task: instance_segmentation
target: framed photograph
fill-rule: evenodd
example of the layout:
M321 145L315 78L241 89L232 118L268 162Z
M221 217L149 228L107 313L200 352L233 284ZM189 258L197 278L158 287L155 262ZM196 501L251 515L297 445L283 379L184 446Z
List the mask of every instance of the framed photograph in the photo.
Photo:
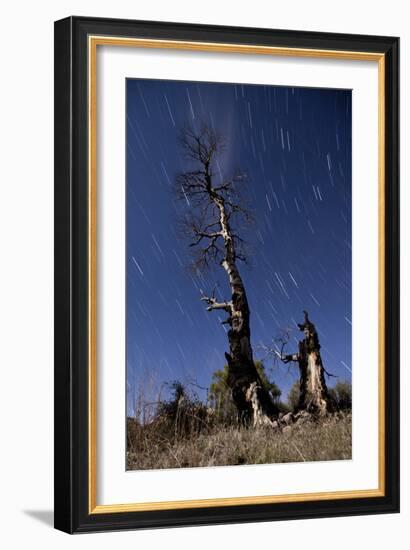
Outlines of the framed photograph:
M72 17L55 23L55 527L68 533L398 512L399 508L399 75L399 38Z

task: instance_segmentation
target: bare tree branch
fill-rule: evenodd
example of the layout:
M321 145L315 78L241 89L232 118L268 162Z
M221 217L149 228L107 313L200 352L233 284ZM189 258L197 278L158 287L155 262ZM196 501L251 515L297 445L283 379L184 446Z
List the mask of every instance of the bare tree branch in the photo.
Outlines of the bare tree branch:
M231 314L232 308L232 302L217 302L216 298L205 296L201 297L201 301L205 301L208 304L207 311L209 311L221 309L226 311Z
M176 179L176 190L178 198L185 201L196 213L184 219L185 234L192 237L190 247L199 247L195 259L195 265L200 268L208 267L213 262L217 263L241 261L247 261L247 255L244 249L244 241L234 230L232 226L242 218L246 222L250 222L252 218L249 212L243 205L235 184L243 183L247 181L246 175L238 171L218 185L213 184L214 174L213 166L218 156L223 152L225 144L220 134L204 125L198 133L190 128L183 128L180 138L186 157L197 164L193 169L178 175Z

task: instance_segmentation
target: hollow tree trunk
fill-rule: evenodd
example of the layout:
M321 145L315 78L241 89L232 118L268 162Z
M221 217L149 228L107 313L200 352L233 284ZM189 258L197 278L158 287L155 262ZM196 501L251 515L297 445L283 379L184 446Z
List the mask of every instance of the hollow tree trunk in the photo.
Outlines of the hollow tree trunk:
M299 329L304 332L304 339L299 342L299 350L296 354L284 356L286 361L292 360L298 362L300 373L300 391L297 411L306 411L315 415L322 415L333 410L333 405L329 395L324 375L325 373L320 353L320 347L318 335L314 324L309 320L307 312L305 311L305 320L303 324L298 324Z

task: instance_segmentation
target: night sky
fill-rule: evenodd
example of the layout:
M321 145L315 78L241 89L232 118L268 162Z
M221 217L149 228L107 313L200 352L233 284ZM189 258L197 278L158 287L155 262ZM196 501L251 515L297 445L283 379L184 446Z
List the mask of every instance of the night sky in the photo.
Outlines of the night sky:
M249 251L249 265L239 264L251 311L251 336L255 359L263 359L268 375L281 387L283 400L299 374L297 364L284 365L267 356L264 346L273 347L275 338L285 329L291 328L291 338L285 352L295 352L301 335L295 324L304 320L302 310L306 309L319 334L324 368L345 381L351 378L351 91L342 90L127 79L127 103L126 286L127 411L132 415L138 394L150 403L170 392L166 383L179 379L204 399L213 372L225 364L224 352L228 351L227 328L219 322L225 317L222 312L207 312L200 293L210 294L217 284L217 298L230 298L224 269L217 265L206 273L195 273L189 268L193 253L188 240L181 235L178 219L189 211L188 201L178 199L174 190L175 176L189 168L178 140L179 129L186 124L199 129L204 122L224 134L227 145L215 171L223 178L239 167L248 177L246 201L255 221L241 232ZM338 380L331 377L327 384L332 385Z

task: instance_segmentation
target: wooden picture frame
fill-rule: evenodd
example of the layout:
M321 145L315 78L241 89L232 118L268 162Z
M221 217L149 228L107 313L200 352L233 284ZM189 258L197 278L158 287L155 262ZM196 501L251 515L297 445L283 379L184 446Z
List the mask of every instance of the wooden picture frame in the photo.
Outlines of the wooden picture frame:
M55 23L55 451L55 527L68 533L308 518L399 512L399 38L388 37L229 27L76 17L70 17ZM272 56L374 61L378 64L379 136L379 345L379 405L378 433L379 437L379 483L377 489L262 496L167 501L142 504L135 495L135 504L99 504L97 498L97 467L96 424L97 420L96 293L97 262L96 257L97 196L96 153L97 49L104 45L116 45L126 48L178 49L193 52L201 51Z

